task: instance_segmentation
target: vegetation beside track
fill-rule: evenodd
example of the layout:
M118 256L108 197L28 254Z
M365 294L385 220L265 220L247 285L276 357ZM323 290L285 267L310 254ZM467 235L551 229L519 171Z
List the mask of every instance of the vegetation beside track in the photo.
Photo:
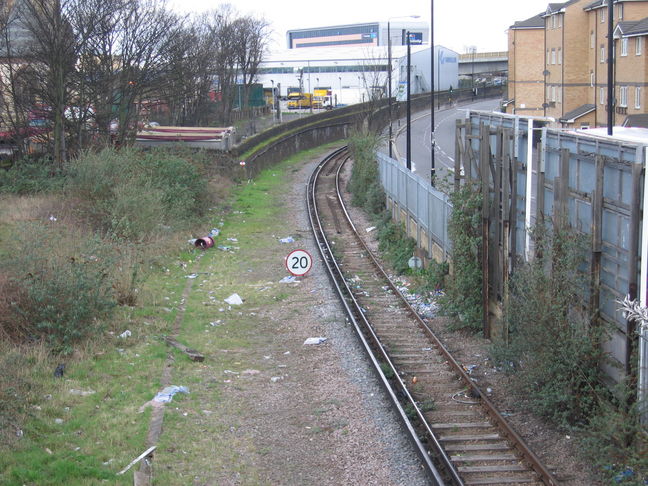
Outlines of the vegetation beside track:
M159 337L168 333L177 313L187 267L197 254L186 241L195 236L204 236L232 201L228 195L236 183L238 170L197 151L144 151L125 149L89 154L56 171L48 161L18 161L11 169L0 171L0 260L3 270L0 279L0 440L2 455L1 484L132 484L132 476L115 477L115 472L139 454L146 441L150 410L139 413L139 408L157 393L167 348ZM118 336L128 330L129 337Z

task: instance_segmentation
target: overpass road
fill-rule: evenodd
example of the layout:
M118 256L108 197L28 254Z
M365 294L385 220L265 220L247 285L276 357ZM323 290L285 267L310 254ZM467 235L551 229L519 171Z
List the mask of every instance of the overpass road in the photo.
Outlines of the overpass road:
M491 111L497 109L500 103L500 99L489 99L451 108L444 109L435 112L435 164L437 181L442 181L453 174L448 168L454 168L455 134L456 120L465 118L467 110L478 110ZM430 111L417 113L412 115L411 141L412 153L412 171L429 181L431 165L431 138L430 134L431 124ZM406 165L406 128L405 119L400 119L393 124L396 135L396 148L394 157ZM383 150L387 153L387 147Z

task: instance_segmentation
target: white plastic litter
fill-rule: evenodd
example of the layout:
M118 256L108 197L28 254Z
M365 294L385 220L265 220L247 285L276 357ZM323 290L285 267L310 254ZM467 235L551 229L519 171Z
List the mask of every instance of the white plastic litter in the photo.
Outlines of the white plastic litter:
M125 331L118 336L121 338L126 338L131 336L132 334L130 330L127 330Z
M181 393L188 394L189 392L188 388L184 386L176 386L174 385L172 386L165 387L162 391L157 393L153 400L153 401L161 403L167 403L171 401L173 397L176 393Z
M295 240L291 237L285 237L287 238L282 238L278 241L281 241L279 242L285 244L289 243L293 243L294 241Z
M318 345L327 341L327 337L313 337L305 340L304 345Z
M366 232L369 233L375 230L377 228L374 226L368 228L367 227Z
M235 293L230 296L224 300L224 301L230 305L240 305L244 302L243 301L240 296L236 293Z
M280 280L280 283L297 283L300 281L298 281L296 276L287 276Z

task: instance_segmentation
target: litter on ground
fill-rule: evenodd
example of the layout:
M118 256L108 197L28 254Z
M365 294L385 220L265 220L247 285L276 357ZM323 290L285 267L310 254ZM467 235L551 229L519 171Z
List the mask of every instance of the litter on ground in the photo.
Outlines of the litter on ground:
M313 337L305 340L304 345L318 345L323 343L328 340L327 339L326 337Z
M165 387L162 391L157 393L153 400L154 401L160 403L166 403L170 402L175 394L180 393L188 394L189 392L188 388L184 386L176 386L175 385L171 386Z
M227 303L231 305L240 305L244 302L243 301L240 296L236 293L234 293L224 300Z

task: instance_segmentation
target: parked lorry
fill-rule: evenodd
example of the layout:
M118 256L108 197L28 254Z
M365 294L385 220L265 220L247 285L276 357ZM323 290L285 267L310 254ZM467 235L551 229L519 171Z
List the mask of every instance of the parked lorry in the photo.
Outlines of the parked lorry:
M288 94L288 106L287 106L289 110L298 109L308 109L312 107L314 109L322 109L322 101L314 99L312 93L298 93L294 92Z

